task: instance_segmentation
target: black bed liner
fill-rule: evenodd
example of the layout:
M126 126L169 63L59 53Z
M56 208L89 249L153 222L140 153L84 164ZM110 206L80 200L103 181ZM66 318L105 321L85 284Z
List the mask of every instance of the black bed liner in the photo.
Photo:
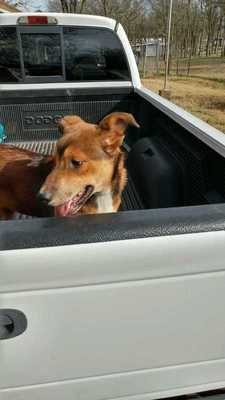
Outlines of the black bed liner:
M207 400L205 399L212 400L224 400L225 398L225 388L223 388L219 389L210 391L202 392L191 394L178 396L174 397L170 397L170 400L195 400L193 399L202 400Z
M139 210L145 208L143 203L140 197L130 176L129 175L127 184L125 189L123 193L122 200L121 211ZM21 148L27 149L32 151L46 155L52 154L54 152L56 145L56 141L23 141L17 142L9 143ZM16 219L33 218L25 215L16 214Z

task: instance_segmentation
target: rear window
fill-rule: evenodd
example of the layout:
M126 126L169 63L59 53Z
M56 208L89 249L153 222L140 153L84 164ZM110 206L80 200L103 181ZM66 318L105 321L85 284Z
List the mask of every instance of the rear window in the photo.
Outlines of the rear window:
M130 75L126 58L123 48L116 34L108 29L102 28L68 27L30 27L0 27L0 83L44 82L69 81L73 82L80 81L121 81L130 80Z
M61 51L60 36L57 34L22 33L21 36L22 49L25 75L29 77L40 76L62 76L63 69L62 68L62 62Z

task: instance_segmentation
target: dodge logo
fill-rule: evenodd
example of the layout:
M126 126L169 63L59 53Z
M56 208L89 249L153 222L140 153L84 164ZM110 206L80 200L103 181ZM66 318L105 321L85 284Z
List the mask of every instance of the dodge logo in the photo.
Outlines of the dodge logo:
M26 115L24 118L24 123L26 127L34 127L49 126L53 126L58 123L58 121L64 116L62 115L35 115L37 116Z

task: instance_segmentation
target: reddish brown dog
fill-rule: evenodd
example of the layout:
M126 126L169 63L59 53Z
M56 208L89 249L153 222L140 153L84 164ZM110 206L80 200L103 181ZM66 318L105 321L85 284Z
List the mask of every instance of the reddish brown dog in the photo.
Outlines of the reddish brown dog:
M54 166L53 157L46 157L39 154L7 145L0 145L0 220L8 219L12 218L15 212L35 216L48 216L48 208L42 201L38 200L37 195L41 185Z
M126 170L124 164L124 156L121 149L127 125L139 126L131 114L125 113L112 113L106 117L97 125L87 123L77 116L66 116L59 123L63 136L58 140L55 157L45 156L6 145L0 145L0 219L10 219L16 211L25 214L35 216L45 216L47 208L40 200L40 196L53 207L57 216L73 215L77 213L101 213L118 211L121 201L121 195L126 183ZM37 195L39 191L39 199Z

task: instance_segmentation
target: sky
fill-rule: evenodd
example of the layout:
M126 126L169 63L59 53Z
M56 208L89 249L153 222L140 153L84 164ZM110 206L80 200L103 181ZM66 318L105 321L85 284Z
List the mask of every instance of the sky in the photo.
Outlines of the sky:
M29 9L28 10L28 11L32 10L36 11L34 10L44 10L42 11L46 10L46 0L27 0L27 4Z

